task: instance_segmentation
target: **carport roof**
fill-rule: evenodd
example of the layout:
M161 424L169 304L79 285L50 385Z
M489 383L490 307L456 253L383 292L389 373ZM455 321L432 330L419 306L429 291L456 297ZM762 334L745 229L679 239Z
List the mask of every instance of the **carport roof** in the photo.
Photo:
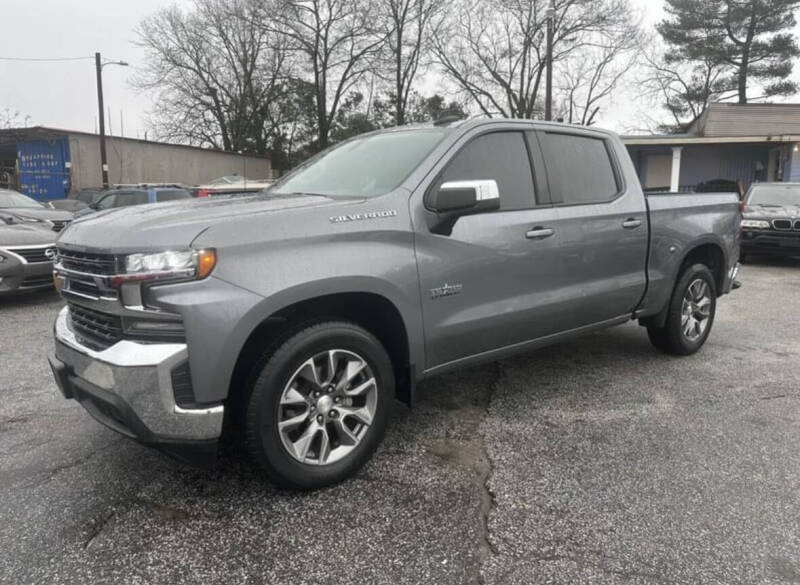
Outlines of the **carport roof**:
M81 131L63 129L41 126L32 127L0 129L0 149L16 148L16 143L22 140L48 140L57 139L71 135L78 135L100 137L97 134ZM261 155L253 153L238 153L187 145L153 141L136 138L113 136L107 135L107 138L117 141L130 141L154 145L177 147L201 151L222 152L229 155L238 156L258 157L268 159L269 155Z
M755 103L745 104L723 103L713 103L690 125L685 134L624 136L623 141L628 145L675 145L741 143L800 142L800 104L771 104Z
M638 145L670 145L675 146L699 144L720 144L743 143L789 143L800 142L800 134L796 135L749 136L717 137L695 136L686 134L674 134L670 135L636 135L622 136L621 138L624 143L629 146Z

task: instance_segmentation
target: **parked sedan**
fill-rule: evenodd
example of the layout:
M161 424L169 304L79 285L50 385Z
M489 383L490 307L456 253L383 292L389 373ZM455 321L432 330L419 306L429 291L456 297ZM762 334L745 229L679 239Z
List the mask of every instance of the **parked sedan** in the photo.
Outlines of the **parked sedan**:
M106 192L95 202L90 204L88 208L80 210L74 214L76 218L83 217L97 211L145 204L179 200L192 198L191 193L186 189L171 187L145 187L138 188L128 188L114 189Z
M0 188L0 211L15 216L25 223L38 224L42 227L47 227L56 233L64 229L74 217L73 213L66 211L49 208L41 203L27 196L15 191Z
M762 254L786 256L800 256L800 183L760 183L752 186L745 197L743 204L742 235L740 259L744 261L751 254Z
M16 216L0 212L0 295L18 291L24 291L49 288L53 286L53 258L55 254L54 242L57 236L52 229L46 226L29 222L22 223Z

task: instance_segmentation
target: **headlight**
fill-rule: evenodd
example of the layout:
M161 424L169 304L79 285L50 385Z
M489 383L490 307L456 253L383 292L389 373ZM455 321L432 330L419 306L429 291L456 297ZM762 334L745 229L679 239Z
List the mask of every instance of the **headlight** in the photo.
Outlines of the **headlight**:
M770 223L765 220L756 220L744 219L741 223L741 228L762 229L770 229Z
M212 249L204 249L203 250L171 251L149 254L132 254L125 257L125 274L119 275L112 279L112 286L118 286L126 282L138 282L158 280L189 280L206 278L212 271L216 264L216 251Z

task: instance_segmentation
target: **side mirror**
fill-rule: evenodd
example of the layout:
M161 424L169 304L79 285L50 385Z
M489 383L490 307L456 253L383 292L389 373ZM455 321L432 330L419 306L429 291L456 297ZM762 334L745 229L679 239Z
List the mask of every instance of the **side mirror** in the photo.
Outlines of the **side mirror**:
M475 180L473 181L457 181L445 182L431 195L430 208L440 214L466 214L499 209L500 205L499 190L495 180Z
M450 235L455 224L461 216L496 210L500 208L500 201L499 190L496 180L471 180L469 181L453 181L442 183L438 189L430 194L427 207L437 214L437 218L432 218L431 231L443 235Z
M98 202L93 202L89 204L88 207L94 210L97 210L98 208Z

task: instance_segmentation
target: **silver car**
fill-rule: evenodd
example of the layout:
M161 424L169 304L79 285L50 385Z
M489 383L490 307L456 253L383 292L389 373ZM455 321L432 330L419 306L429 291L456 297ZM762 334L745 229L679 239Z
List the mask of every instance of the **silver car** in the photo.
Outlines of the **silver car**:
M56 234L50 228L22 222L10 214L0 213L0 295L15 292L51 288L53 284L53 262Z

